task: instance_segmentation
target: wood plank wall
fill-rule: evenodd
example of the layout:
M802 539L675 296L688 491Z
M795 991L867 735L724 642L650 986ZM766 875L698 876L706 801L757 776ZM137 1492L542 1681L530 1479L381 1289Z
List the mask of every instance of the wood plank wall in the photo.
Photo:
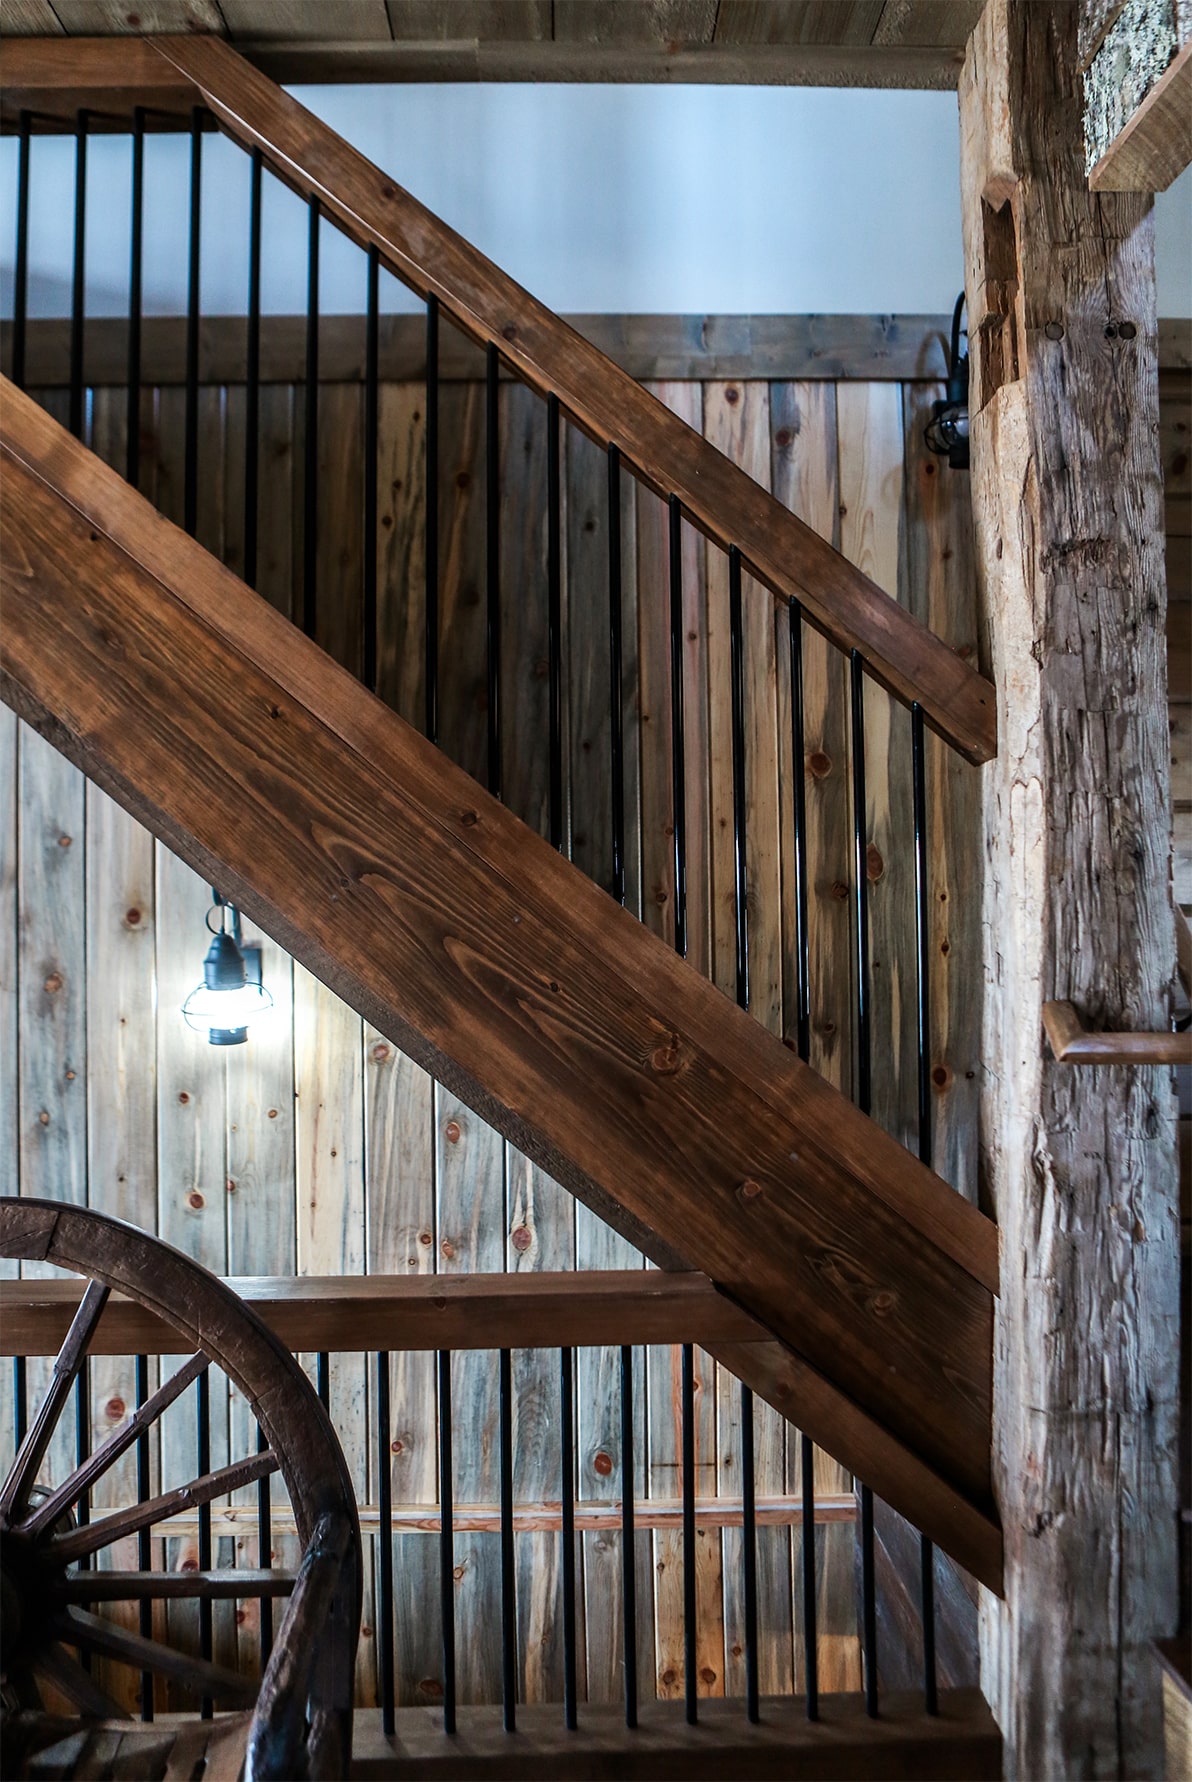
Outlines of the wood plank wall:
M264 974L278 1010L240 1049L217 1051L185 1028L178 1007L200 974L210 890L43 742L0 708L0 1142L7 1180L23 1192L84 1201L153 1229L221 1273L416 1272L641 1266L638 1254L264 938ZM976 651L967 480L928 455L921 439L935 384L786 378L709 375L655 385L659 396L965 653ZM976 773L929 738L935 1165L964 1193L975 1196L979 862ZM629 904L662 935L673 933L666 511L625 476L621 512ZM690 957L731 996L735 989L726 561L689 529L684 532ZM545 408L520 385L501 389L504 760L507 803L540 830L548 822ZM794 1034L792 768L788 618L750 584L745 595L752 1012L778 1034ZM564 721L569 851L585 871L610 883L606 464L590 441L564 428ZM808 632L804 668L814 1064L847 1091L854 1073L847 663ZM908 1143L915 1138L913 871L907 714L872 686L866 704L877 1116ZM467 769L485 771L484 393L457 342L440 409L441 745ZM396 380L381 387L378 658L381 695L415 724L423 723L424 387ZM320 389L319 641L353 669L362 660L361 385L353 378ZM288 615L301 603L302 386L275 381L262 389L260 591ZM199 538L235 569L242 563L244 387L230 382L201 389ZM639 1670L645 1695L683 1693L681 1540L663 1530L638 1534ZM434 1703L440 1686L436 1541L414 1531L396 1536L398 1701ZM700 1690L715 1695L743 1690L739 1531L700 1527ZM456 1538L460 1700L498 1698L499 1537L483 1530ZM558 1537L530 1530L517 1535L522 1687L529 1700L561 1697ZM601 1702L620 1695L620 1534L604 1528L582 1534L580 1691ZM430 1356L393 1356L390 1461L394 1504L436 1504L435 1381ZM801 1685L797 1529L774 1525L758 1530L763 1691ZM619 1497L617 1352L582 1351L577 1358L577 1491L584 1500ZM636 1491L672 1500L678 1490L678 1351L653 1350L638 1364ZM455 1359L456 1502L496 1500L496 1357ZM557 1356L516 1356L518 1496L558 1498ZM851 1525L820 1526L820 1687L859 1687ZM734 1380L697 1355L697 1493L739 1497L739 1398ZM166 382L143 393L141 486L171 518L182 517L183 391ZM359 1357L332 1363L331 1404L364 1503L377 1503L375 1387ZM1187 378L1164 408L1175 570L1188 550ZM758 1493L792 1497L801 1487L798 1434L758 1407ZM135 1401L131 1363L93 1365L92 1418L96 1439ZM90 443L123 467L125 392L105 383L89 394ZM194 1420L180 1408L165 1425L153 1472L170 1484L194 1469ZM253 1440L238 1395L213 1383L214 1463ZM255 1661L256 1609L217 1605L216 1657ZM361 1701L377 1699L371 1565L359 1670ZM221 1533L215 1562L256 1564L255 1536ZM827 1497L850 1488L841 1468L817 1453L816 1489ZM113 1503L133 1493L131 1462L106 1488ZM169 1564L194 1563L193 1539L171 1541ZM169 1607L181 1638L194 1638L185 1604ZM292 1537L277 1535L276 1562L292 1561ZM12 1430L6 1378L2 1439ZM60 388L40 395L60 413Z

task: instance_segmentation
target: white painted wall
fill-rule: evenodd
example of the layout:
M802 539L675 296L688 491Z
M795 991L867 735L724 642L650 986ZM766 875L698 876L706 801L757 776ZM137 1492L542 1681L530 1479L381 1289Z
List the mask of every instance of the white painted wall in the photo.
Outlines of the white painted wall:
M961 282L957 112L953 94L830 89L456 84L295 89L299 98L553 308L565 312L940 312L950 308ZM205 137L201 305L207 313L237 313L245 308L248 159L224 138ZM187 254L187 144L151 137L146 150L146 311L173 314L184 308ZM31 236L31 307L34 314L64 314L69 305L74 146L67 140L35 139ZM91 314L123 314L127 300L128 141L97 137L89 147L88 309ZM304 209L292 195L267 180L263 300L266 311L293 312L305 307L306 234ZM1156 201L1160 314L1192 316L1192 170ZM364 299L363 256L325 225L320 302L327 313L360 309ZM0 308L11 314L15 141L0 141ZM413 307L407 293L385 278L384 308Z

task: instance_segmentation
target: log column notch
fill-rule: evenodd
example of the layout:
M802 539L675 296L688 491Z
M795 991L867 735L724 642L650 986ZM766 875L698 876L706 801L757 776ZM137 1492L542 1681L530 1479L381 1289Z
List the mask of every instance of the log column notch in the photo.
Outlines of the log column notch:
M984 1594L982 1680L1006 1735L1007 1773L1023 1779L1162 1775L1158 1681L1146 1643L1175 1627L1178 1242L1173 1075L1163 1068L1075 1068L1054 1063L1042 1042L1041 1002L1068 997L1092 1025L1154 1030L1166 1025L1174 966L1156 310L1150 198L1089 193L1085 168L1074 7L1045 0L991 0L968 47L960 89L965 254L972 358L972 481L985 642L999 697L1000 756L985 771L983 1180L1002 1230L1002 1287L995 1339L995 1478L1005 1533L1005 1604Z

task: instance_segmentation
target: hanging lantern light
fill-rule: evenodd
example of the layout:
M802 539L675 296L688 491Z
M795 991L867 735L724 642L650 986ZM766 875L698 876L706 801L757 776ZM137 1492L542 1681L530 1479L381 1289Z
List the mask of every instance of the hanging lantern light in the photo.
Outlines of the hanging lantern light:
M224 1046L246 1043L248 1025L272 1009L274 1000L262 983L261 946L243 943L239 911L213 890L213 909L206 920L213 937L203 962L203 980L189 993L181 1011L191 1029L206 1033L210 1044ZM219 926L212 928L212 915L216 916Z
M925 444L932 453L948 458L949 466L954 469L969 469L969 358L960 354L961 319L965 305L965 294L961 293L954 308L945 396L933 403L931 416L924 433Z

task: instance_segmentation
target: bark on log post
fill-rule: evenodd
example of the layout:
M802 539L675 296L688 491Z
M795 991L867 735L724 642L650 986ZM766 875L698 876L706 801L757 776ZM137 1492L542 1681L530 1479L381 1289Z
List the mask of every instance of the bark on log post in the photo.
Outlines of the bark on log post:
M966 277L970 323L973 494L987 651L999 695L1000 757L986 769L984 1180L1002 1229L1002 1286L995 1351L995 1476L1006 1541L1006 1605L984 1601L983 1684L1005 1731L1008 1774L1023 1778L1161 1775L1158 1681L1144 1643L1175 1625L1178 1258L1174 1109L1171 1071L1158 1067L1072 1067L1054 1063L1043 1041L1042 1001L1070 999L1091 1025L1127 1030L1166 1027L1174 963L1164 628L1165 602L1151 199L1136 195L1090 195L1084 167L1075 6L1041 0L991 0L969 45L960 87Z

